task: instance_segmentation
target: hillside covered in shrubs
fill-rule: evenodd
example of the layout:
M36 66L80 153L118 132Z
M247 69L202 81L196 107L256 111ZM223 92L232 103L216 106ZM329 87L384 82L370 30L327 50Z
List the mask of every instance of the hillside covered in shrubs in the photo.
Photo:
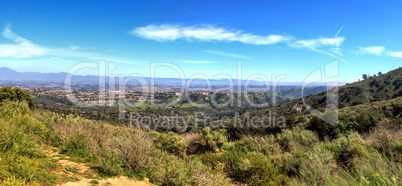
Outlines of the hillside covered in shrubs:
M338 107L341 108L353 106L361 104L369 104L373 102L387 100L402 96L402 68L398 68L385 74L356 82L315 94L308 95L304 97L305 103L315 109L321 110L325 109L327 102L327 93L334 94L338 97ZM307 114L308 110L304 106L302 97L283 103L279 104L273 108L264 109L262 110L258 109L254 112L263 112L269 110L274 110L286 115L299 114Z
M235 184L264 185L400 185L402 177L402 136L401 123L402 96L388 100L339 109L340 123L337 127L332 127L311 115L301 115L294 118L294 124L273 134L265 135L256 134L242 135L237 138L231 138L233 130L204 128L200 129L196 132L177 134L172 132L162 133L151 131L147 129L138 129L112 125L106 122L89 120L71 115L60 115L47 111L32 108L29 103L30 99L4 99L0 104L0 183L12 185L19 184L53 184L67 182L68 178L55 174L54 170L57 166L43 150L43 146L55 147L60 153L70 157L73 161L86 163L98 174L105 178L124 175L133 179L141 180L145 179L154 184L163 185L231 185Z

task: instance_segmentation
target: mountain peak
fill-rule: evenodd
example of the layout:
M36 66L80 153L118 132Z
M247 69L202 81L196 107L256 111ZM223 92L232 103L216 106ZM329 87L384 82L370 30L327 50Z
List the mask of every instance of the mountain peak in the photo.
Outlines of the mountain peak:
M16 71L6 67L0 67L0 79L12 79L18 77L20 73Z
M18 73L18 72L12 69L5 67L0 67L0 72L3 73L7 72L10 73Z

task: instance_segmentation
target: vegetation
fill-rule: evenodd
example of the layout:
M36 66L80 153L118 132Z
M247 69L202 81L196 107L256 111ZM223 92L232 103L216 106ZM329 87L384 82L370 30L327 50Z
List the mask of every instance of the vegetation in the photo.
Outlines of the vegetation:
M327 103L327 92L332 93L338 96L338 107L342 108L359 105L360 104L369 104L373 102L387 100L402 96L402 67L379 76L369 78L369 79L357 82L340 87L331 89L331 90L315 94L305 96L304 100L306 104L318 110L324 111ZM253 112L257 115L262 114L270 110L273 110L284 115L299 115L308 114L309 112L304 106L302 97L281 104L273 108L262 109L257 109Z
M5 183L55 183L59 178L50 172L55 167L38 148L42 143L57 147L64 153L79 161L88 162L95 166L99 172L106 176L127 175L141 179L148 177L152 183L173 185L194 184L202 185L209 184L231 184L230 179L242 183L253 185L265 185L299 183L318 185L327 184L377 184L398 185L402 178L401 151L401 117L399 112L397 116L381 115L375 108L396 109L395 104L401 106L402 100L398 98L387 102L381 102L355 108L348 108L342 112L359 109L367 109L362 111L372 111L373 117L380 118L370 132L362 133L352 131L337 133L337 137L330 141L325 136L322 141L317 134L300 126L283 130L278 135L256 136L248 136L239 140L229 141L223 130L217 131L206 128L199 134L178 135L174 133L166 134L115 126L99 121L93 121L71 116L63 117L50 112L30 109L26 101L17 103L8 101L2 104L1 109L0 145L1 153L0 179ZM353 120L354 116L350 114L348 119ZM198 143L198 148L191 150ZM72 168L66 171L75 171ZM382 113L388 113L386 109Z
M52 169L47 167L43 167L44 164L52 164L38 147L43 144L58 147L60 151L75 160L92 164L99 172L106 176L124 175L141 179L147 177L154 183L175 185L192 184L212 184L224 184L229 182L222 174L212 173L208 167L204 165L198 160L193 160L189 157L180 157L170 153L175 151L171 150L180 147L175 140L169 140L171 145L166 150L158 148L159 139L155 137L155 133L111 125L105 122L88 120L70 115L64 117L47 111L29 109L28 102L6 102L1 105L0 129L0 179L4 184L21 183L54 183L60 179L55 175L50 173Z
M0 88L0 103L6 101L6 100L13 101L18 101L20 102L24 101L28 102L30 108L32 109L36 108L35 107L34 99L30 96L30 94L25 92L19 88L3 87L4 88Z
M0 90L2 97L0 105L0 183L7 185L42 184L49 185L77 179L62 177L53 172L58 166L44 153L43 146L55 147L63 154L68 155L73 161L89 163L101 176L127 176L131 178L148 180L152 183L162 185L227 185L236 184L261 185L402 185L402 97L394 95L400 84L393 76L384 87L392 87L393 92L384 97L372 95L368 103L351 106L354 101L341 98L339 102L347 104L338 110L339 120L337 126L331 126L311 114L302 112L286 115L289 124L286 128L273 131L256 132L252 130L240 133L240 129L230 127L226 129L214 129L207 127L180 134L172 132L163 133L152 131L148 128L132 128L114 125L106 121L90 120L72 115L61 115L41 109L35 109L29 104L32 100L27 93L21 93L20 90L7 87ZM365 82L358 82L356 86L371 84L374 78ZM79 171L73 167L66 167L65 171L73 173ZM343 91L355 89L348 84ZM98 180L92 180L91 184L98 184ZM388 75L383 75L381 79L387 80ZM377 89L375 94L383 90ZM312 98L321 95L315 94ZM381 101L372 102L377 99Z
M235 112L241 112L251 107L250 102L257 104L261 104L265 103L272 104L273 100L273 96L267 93L263 94L259 93L250 93L247 95L248 101L244 96L238 97L240 95L234 94L233 97L233 103L223 107L214 107L215 103L211 100L212 95L205 95L193 93L189 94L189 99L193 101L196 104L208 104L208 107L198 107L192 106L184 95L178 97L171 93L155 93L155 99L158 104L170 102L180 97L180 100L174 105L163 107L154 107L148 102L139 106L126 106L125 110L126 110L125 120L118 120L115 118L119 118L119 108L117 105L113 106L105 106L83 107L75 105L68 99L64 93L58 94L53 92L47 93L43 93L45 89L32 89L32 95L38 108L48 110L63 115L76 115L87 119L107 121L112 124L117 125L123 125L129 122L129 112L137 112L144 116L150 116L154 117L165 116L170 116L173 112L190 119L189 126L185 132L194 132L195 124L194 112L201 112L208 117L233 117ZM216 94L214 97L216 104L223 104L228 103L230 99L230 95L222 94ZM161 128L156 128L157 132L181 131L182 129L170 127L165 127ZM275 102L280 103L287 101L288 99L280 97L276 97ZM92 90L86 93L97 94L97 91ZM90 97L91 102L99 98L98 97ZM240 98L241 105L237 106L238 100ZM153 129L156 126L148 126ZM141 95L141 93L131 93L133 94L137 94Z

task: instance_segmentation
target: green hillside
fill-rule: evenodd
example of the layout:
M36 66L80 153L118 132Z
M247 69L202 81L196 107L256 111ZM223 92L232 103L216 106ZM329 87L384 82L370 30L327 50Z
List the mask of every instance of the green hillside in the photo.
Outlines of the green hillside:
M126 176L132 179L145 180L157 185L232 185L236 184L263 185L400 185L402 178L402 119L401 115L402 105L402 97L339 109L340 123L337 128L331 128L325 123L311 115L300 115L294 118L294 124L274 134L265 135L253 134L236 139L230 138L231 134L230 130L203 128L198 131L179 135L172 132L164 133L114 126L107 122L89 120L71 115L63 116L44 110L29 108L29 104L24 99L15 101L3 100L0 105L0 184L10 185L41 184L50 185L78 181L82 179L89 179L95 184L108 177ZM68 166L62 165L48 150L53 149L63 161L78 162ZM74 166L82 164L90 168L85 172Z
M372 102L392 99L397 97L402 96L402 67L382 75L370 78L366 80L361 81L349 84L323 92L316 94L312 94L305 97L305 103L315 109L324 109L326 105L327 101L327 93L329 92L338 95L338 108L342 108L362 104L367 104ZM279 105L274 108L270 108L265 110L258 109L254 112L259 113L264 113L270 110L274 110L285 115L298 114L304 114L308 113L303 103L302 98L298 98Z

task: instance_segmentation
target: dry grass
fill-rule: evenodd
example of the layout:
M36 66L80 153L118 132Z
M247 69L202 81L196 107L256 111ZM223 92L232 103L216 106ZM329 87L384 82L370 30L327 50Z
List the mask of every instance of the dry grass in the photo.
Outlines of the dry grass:
M128 169L133 171L138 172L150 167L154 158L153 159L152 152L152 145L153 143L151 139L147 136L145 132L138 130L135 131L125 128L122 132L121 136L114 138L114 142L121 158Z

